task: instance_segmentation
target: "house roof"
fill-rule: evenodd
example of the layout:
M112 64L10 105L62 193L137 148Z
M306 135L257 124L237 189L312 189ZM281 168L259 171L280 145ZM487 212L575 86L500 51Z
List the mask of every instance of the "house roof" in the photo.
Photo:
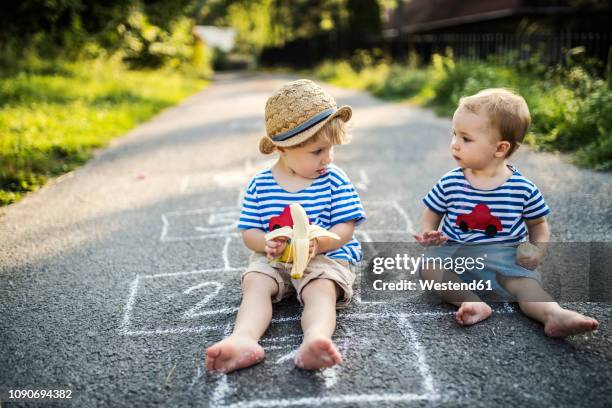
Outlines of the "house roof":
M384 37L393 37L400 33L411 33L428 31L484 21L488 21L516 15L537 15L564 14L577 11L569 6L566 1L520 0L489 0L485 1L473 0L411 0L400 2L397 8L389 12L383 33Z

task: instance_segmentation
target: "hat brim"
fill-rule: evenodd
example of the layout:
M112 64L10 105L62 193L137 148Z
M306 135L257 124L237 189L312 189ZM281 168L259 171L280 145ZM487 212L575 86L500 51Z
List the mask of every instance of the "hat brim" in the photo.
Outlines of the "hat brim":
M301 144L313 136L330 121L335 118L339 118L343 120L343 122L348 122L352 116L352 107L344 105L326 119L299 133L283 141L275 141L266 136L262 137L267 139L277 147L289 147Z

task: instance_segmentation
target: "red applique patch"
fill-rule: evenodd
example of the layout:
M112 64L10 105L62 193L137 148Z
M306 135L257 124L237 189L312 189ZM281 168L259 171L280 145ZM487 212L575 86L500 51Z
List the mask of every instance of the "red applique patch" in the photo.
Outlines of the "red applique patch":
M485 204L480 203L475 206L471 213L459 215L455 223L463 232L467 232L470 230L477 230L484 231L488 237L494 237L497 233L502 231L502 225L500 219L497 217L492 215L489 207Z

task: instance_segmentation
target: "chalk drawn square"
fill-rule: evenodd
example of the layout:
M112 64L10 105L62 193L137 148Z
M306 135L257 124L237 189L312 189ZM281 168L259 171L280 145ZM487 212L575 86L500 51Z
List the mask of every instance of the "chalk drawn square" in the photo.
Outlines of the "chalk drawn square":
M261 343L266 351L266 360L254 367L218 377L210 399L210 406L239 408L253 407L317 406L352 407L363 404L373 404L377 406L401 406L412 400L430 401L440 398L433 385L433 380L420 345L412 327L405 317L400 316L391 320L388 315L376 314L339 315L337 329L334 339L343 354L344 362L341 366L317 371L307 371L294 368L293 357L301 339L299 324L299 320L273 323ZM264 378L266 382L253 387L253 378ZM388 339L398 339L394 343Z
M138 275L131 285L131 292L125 310L121 331L126 335L183 333L210 330L220 330L233 319L241 298L240 269L211 269L154 275Z
M209 238L222 238L231 234L238 235L237 224L240 214L240 209L237 207L217 207L212 208L170 212L162 214L162 229L160 241L167 242L204 239Z

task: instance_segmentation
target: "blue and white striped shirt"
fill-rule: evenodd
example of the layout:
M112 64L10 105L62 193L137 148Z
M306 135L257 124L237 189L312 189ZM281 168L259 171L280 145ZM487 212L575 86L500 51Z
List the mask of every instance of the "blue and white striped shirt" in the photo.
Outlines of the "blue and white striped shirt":
M433 211L444 215L442 231L451 241L468 243L504 243L521 242L526 240L528 233L524 219L535 219L547 215L550 211L542 195L534 183L523 176L514 167L508 166L513 173L511 177L498 187L491 190L481 190L470 185L461 168L455 169L445 174L437 183L423 200L424 204ZM479 208L474 210L478 204Z
M366 217L358 193L344 172L336 166L328 165L326 173L316 178L310 186L297 192L292 193L288 192L278 185L272 174L271 169L266 169L257 173L249 183L243 201L238 228L243 229L255 228L268 232L270 218L279 215L285 207L293 203L299 203L305 210L311 222L324 228L329 229L338 223L354 221L356 226L364 221ZM360 243L353 237L349 242L339 249L323 254L331 258L341 259L354 263L358 262L363 258Z

